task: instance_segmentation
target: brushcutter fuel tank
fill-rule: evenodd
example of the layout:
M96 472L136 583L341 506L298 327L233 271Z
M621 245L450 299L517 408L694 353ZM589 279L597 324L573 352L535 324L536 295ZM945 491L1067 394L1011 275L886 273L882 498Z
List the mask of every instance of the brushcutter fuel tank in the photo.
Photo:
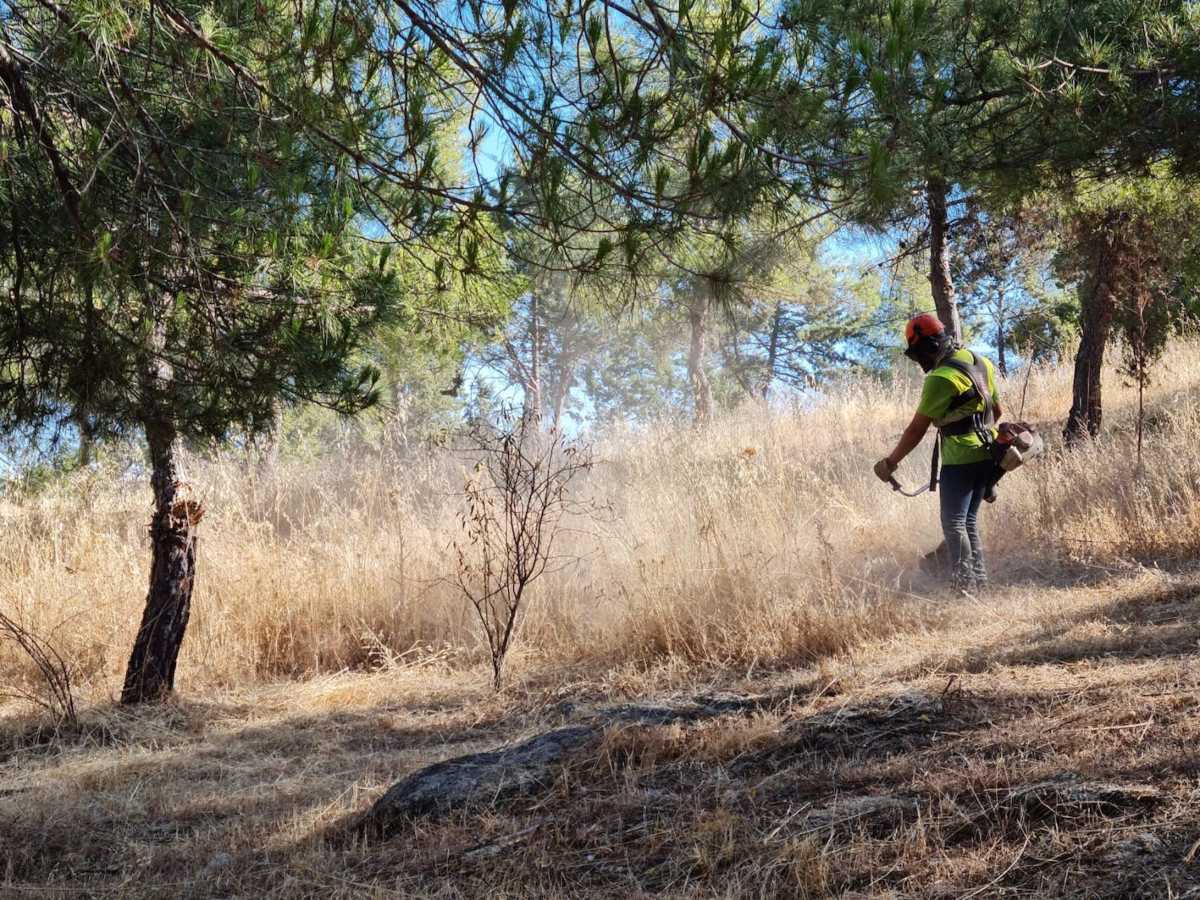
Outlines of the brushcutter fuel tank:
M994 447L995 458L1000 468L1007 472L1018 468L1041 454L1044 449L1044 441L1035 428L1023 422L1004 422L999 425Z

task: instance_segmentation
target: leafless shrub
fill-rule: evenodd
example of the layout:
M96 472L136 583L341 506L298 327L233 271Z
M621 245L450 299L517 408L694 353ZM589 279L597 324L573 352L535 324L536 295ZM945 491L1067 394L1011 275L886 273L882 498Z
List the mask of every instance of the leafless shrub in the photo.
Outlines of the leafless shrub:
M35 634L19 622L0 611L0 639L8 639L34 664L44 684L44 691L40 692L17 685L0 686L0 694L27 700L46 710L62 723L74 724L77 720L70 666L54 645L46 639Z
M498 691L502 684L502 669L531 584L547 571L565 514L571 509L566 490L573 479L593 466L589 451L568 441L558 429L542 434L529 417L520 417L509 426L476 430L478 462L464 486L466 508L460 523L466 540L455 543L456 562L455 583L474 609L490 650L494 686Z

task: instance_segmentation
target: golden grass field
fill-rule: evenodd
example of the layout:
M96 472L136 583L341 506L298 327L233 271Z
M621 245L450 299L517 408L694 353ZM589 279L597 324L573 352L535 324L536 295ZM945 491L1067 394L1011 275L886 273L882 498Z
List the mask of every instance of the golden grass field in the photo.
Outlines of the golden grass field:
M114 459L0 506L0 609L57 646L74 669L81 723L57 731L21 700L0 708L0 896L240 897L477 896L1199 896L1195 744L1200 528L1196 345L1175 348L1149 388L1145 471L1136 471L1132 416L1137 394L1114 372L1105 381L1105 436L1068 454L1056 448L1071 385L1069 369L1021 371L1002 386L1006 414L1043 425L1054 449L1035 466L1009 476L983 517L994 590L977 601L958 601L915 570L916 556L939 541L934 500L897 496L870 475L915 406L918 384L843 383L806 409L738 411L701 430L675 425L598 437L595 469L577 488L594 512L568 521L553 569L533 590L502 693L495 694L470 608L449 584L468 460L445 450L279 463L268 472L234 457L190 460L187 477L210 511L201 528L197 587L173 702L157 710L122 711L113 704L144 598L150 491L136 468ZM431 762L497 746L622 701L716 694L756 698L750 710L697 724L614 728L543 795L427 822L379 843L347 842L343 826L401 776ZM1150 806L1056 802L1020 789L1065 775L1150 787L1161 794ZM834 800L903 796L915 813L824 827L809 815ZM11 646L0 645L0 683L37 691L36 673ZM928 476L925 446L899 472L909 486ZM813 719L843 708L852 727L816 732Z

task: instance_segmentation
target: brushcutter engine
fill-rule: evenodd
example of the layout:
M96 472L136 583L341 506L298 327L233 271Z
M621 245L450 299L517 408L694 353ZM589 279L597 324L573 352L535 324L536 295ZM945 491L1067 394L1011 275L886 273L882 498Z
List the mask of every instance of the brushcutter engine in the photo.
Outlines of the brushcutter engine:
M1024 422L1004 422L997 427L997 435L993 443L993 457L1000 469L1006 472L1012 471L1040 455L1044 449L1044 441L1036 429Z

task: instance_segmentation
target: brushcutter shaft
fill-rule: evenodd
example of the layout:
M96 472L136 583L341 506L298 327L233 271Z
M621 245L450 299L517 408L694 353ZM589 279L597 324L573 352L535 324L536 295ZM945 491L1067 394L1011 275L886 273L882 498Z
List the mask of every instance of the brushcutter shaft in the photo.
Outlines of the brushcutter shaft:
M926 484L916 490L911 492L904 489L902 485L894 478L889 478L888 482L891 486L893 490L899 492L907 497L916 497L930 489L930 484Z

